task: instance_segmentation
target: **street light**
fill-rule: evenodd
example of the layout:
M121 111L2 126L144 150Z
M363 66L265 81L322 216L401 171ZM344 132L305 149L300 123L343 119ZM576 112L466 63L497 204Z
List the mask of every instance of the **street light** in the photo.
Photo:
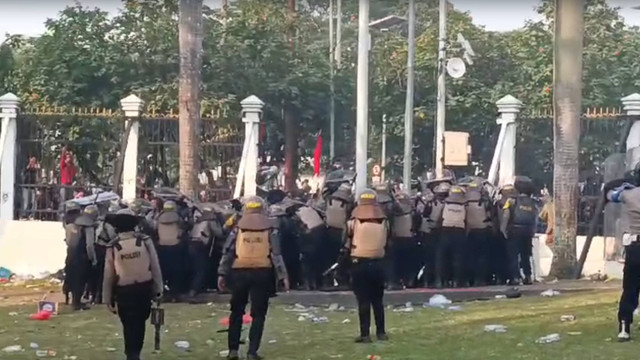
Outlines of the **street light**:
M414 0L409 0L409 19L395 15L391 15L378 20L373 21L368 25L372 28L380 30L385 30L391 27L402 24L408 21L408 39L407 84L406 98L404 118L404 131L405 129L404 142L403 175L403 186L406 191L410 191L412 163L413 118L414 98L414 74L415 52L415 5ZM383 141L387 140L385 134L383 134ZM384 129L386 124L382 123Z
M384 30L404 23L408 20L406 18L395 15L392 15L373 21L369 23L369 27L378 30Z
M355 156L356 168L356 194L359 195L366 187L368 174L367 173L368 123L369 67L369 50L370 46L369 31L369 0L359 0L358 50L357 73L357 97L356 120L356 152Z

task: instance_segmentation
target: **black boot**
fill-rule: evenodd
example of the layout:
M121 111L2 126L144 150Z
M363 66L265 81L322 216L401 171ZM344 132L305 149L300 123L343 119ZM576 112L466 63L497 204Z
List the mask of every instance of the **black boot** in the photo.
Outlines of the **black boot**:
M354 342L357 343L371 343L372 341L370 336L360 336L356 338L355 338Z
M619 322L619 333L617 337L618 342L626 342L630 341L631 337L630 336L630 327L631 329L630 323L627 322L623 320Z
M526 276L523 281L523 285L531 285L533 284L532 280L530 276Z
M194 290L190 290L188 294L188 302L191 304L197 304L197 297L196 299L197 292Z

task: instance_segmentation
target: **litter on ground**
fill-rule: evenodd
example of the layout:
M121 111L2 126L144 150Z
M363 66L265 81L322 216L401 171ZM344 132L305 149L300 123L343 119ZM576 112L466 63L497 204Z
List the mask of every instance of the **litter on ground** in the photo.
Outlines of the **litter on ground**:
M507 327L503 325L493 324L489 325L485 325L484 330L486 332L502 333L506 333L507 331Z
M560 292L552 289L548 289L548 290L542 292L541 295L541 296L546 297L551 297L560 295Z
M536 340L536 343L541 344L546 344L555 342L560 341L560 335L556 333L555 333L540 338Z
M432 307L441 307L441 308L452 303L452 301L445 297L445 296L441 294L437 294L432 296L427 304L427 306Z

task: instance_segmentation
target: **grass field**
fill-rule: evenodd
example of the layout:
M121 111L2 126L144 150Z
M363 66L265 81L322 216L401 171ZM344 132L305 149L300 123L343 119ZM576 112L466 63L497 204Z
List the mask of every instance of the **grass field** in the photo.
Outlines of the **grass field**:
M630 359L638 357L640 341L623 344L615 343L618 292L610 292L563 295L553 298L533 297L511 300L498 300L487 302L462 303L459 311L416 307L412 313L387 312L390 342L359 345L351 342L357 331L357 314L353 311L338 311L316 310L317 315L329 317L329 323L315 324L308 320L298 322L298 313L284 311L284 306L274 306L270 311L261 353L268 359L289 360L353 359L364 360L370 354L379 355L383 360L436 359L547 359L551 360L564 359ZM27 316L35 310L35 304L7 305L6 298L0 310L0 349L10 345L21 345L25 351L11 354L0 353L0 359L36 360L35 351L28 348L33 341L42 348L56 350L56 359L99 360L123 359L121 329L116 317L100 306L81 313L64 313L46 322L30 321ZM151 354L153 328L148 328L144 359L220 359L219 351L226 349L226 334L215 332L220 329L219 320L229 314L225 305L166 305L166 330L163 334L161 354ZM549 344L536 344L535 339L552 333L560 333L561 341ZM484 326L488 324L500 324L508 327L507 333L485 333ZM190 341L191 347L188 352L177 349L173 343L179 340ZM577 320L573 322L560 322L560 315L576 315Z

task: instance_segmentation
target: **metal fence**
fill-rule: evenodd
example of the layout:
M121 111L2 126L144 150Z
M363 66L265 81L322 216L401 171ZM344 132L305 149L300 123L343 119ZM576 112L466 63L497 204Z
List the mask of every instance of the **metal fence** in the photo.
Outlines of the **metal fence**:
M579 157L580 189L580 199L578 211L578 235L587 235L589 223L592 219L604 179L604 162L612 154L617 153L621 145L626 141L625 134L625 128L628 123L640 119L640 117L625 115L621 108L602 107L586 109L581 118L580 150ZM551 109L526 111L518 118L517 165L517 173L531 177L540 186L545 185L552 189L553 177L553 113ZM604 235L604 216L600 214L596 235Z
M200 171L199 180L201 187L201 200L214 201L231 198L236 175L242 154L243 140L241 129L241 124L230 124L211 118L203 118L201 125L199 152ZM163 186L176 187L179 177L179 128L177 118L173 117L142 118L141 125L139 151L139 171L140 177L138 187L141 196L148 196L149 190L156 186Z
M34 111L28 110L19 115L17 121L16 196L16 217L20 218L31 217L42 220L56 219L61 202L85 194L94 192L98 189L110 190L115 164L124 127L123 118L117 114L104 110L84 109L67 112L62 109L39 109ZM62 167L70 170L71 181L62 181ZM68 152L71 160L64 163L63 153Z
M105 110L83 109L28 109L18 116L16 172L16 193L15 202L16 218L32 218L40 220L57 220L61 203L74 197L91 194L99 190L112 190L114 173L125 131L125 118L118 113ZM243 139L240 123L230 124L223 119L203 118L199 146L201 171L199 175L201 200L214 201L230 198L243 147ZM154 186L177 186L179 172L179 129L177 117L171 114L160 117L142 117L139 137L138 166L138 195L144 198ZM73 167L75 171L70 182L62 183L62 167ZM71 162L63 165L63 149L70 154Z

